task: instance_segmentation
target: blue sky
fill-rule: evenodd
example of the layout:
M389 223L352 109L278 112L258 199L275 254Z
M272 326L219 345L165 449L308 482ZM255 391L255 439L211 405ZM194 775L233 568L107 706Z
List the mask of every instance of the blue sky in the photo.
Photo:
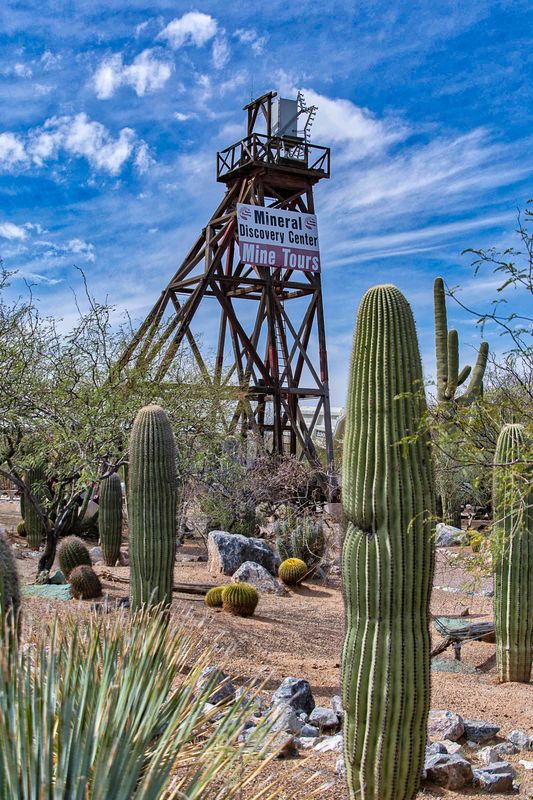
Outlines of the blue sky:
M154 301L221 197L223 187L215 182L215 152L244 136L243 104L271 88L293 97L299 88L318 109L312 140L332 147L332 178L317 187L316 200L322 249L323 275L333 403L343 404L355 311L362 292L375 282L396 282L413 304L427 373L433 370L432 280L440 273L450 285L462 284L464 299L482 306L494 296L496 283L489 274L475 279L462 249L471 246L505 246L512 241L516 211L531 195L531 63L533 22L529 4L524 1L415 2L391 4L380 0L356 2L181 3L105 0L80 3L48 0L4 0L0 12L0 252L6 268L20 270L11 291L21 291L23 277L33 282L44 311L72 320L75 308L71 290L80 284L75 265L85 269L93 292L139 320ZM456 307L449 313L463 340L463 362L472 360L479 333L472 321ZM206 327L203 338L209 347L211 333Z

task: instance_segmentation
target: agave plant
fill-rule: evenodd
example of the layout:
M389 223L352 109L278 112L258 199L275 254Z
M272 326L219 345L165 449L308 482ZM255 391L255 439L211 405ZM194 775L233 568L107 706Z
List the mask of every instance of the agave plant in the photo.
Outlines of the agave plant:
M132 620L119 616L114 622L91 620L84 626L74 619L53 627L36 645L2 650L0 660L0 795L3 800L148 800L181 797L192 800L242 797L243 786L255 780L274 753L268 727L254 729L254 751L269 752L269 756L260 760L248 744L237 741L252 711L244 699L223 707L205 706L213 686L198 687L201 670L212 662L213 654L192 627L162 626L158 620L137 617ZM272 786L256 791L256 782L251 797L273 798Z

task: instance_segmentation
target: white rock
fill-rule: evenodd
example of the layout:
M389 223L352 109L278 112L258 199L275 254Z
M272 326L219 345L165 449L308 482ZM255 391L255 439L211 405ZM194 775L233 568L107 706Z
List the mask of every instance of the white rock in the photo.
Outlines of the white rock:
M329 752L329 751L341 753L343 750L343 738L342 734L337 734L337 735L326 737L314 747L314 750L318 752Z

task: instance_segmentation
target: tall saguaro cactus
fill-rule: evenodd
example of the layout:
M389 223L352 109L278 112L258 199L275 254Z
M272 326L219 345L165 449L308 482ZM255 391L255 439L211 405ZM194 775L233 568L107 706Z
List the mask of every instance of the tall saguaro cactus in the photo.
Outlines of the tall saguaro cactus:
M24 518L28 544L32 550L38 550L46 533L46 529L42 518L38 513L33 504L25 497L24 508L25 517ZM26 482L32 493L39 503L47 498L48 492L48 488L46 485L46 474L43 467L36 467L28 470L26 476Z
M156 405L149 405L139 410L130 435L129 460L129 496L128 500L131 576L130 603L133 610L138 610L144 606L160 605L169 606L172 598L173 569L175 556L177 487L175 441L169 420L164 410Z
M499 434L495 455L493 497L494 519L494 552L493 556L495 623L497 647L496 651L498 672L500 681L530 682L533 648L533 491L529 474L517 471L517 462L526 455L527 443L523 426L518 424L506 424Z
M100 482L99 509L99 530L100 542L105 563L109 566L114 566L120 554L122 523L122 489L120 477L116 472Z
M455 329L448 330L444 283L441 277L436 277L434 284L434 305L437 381L437 398L439 402L444 403L454 401L468 405L477 397L482 394L484 376L488 357L489 347L487 342L482 342L479 349L475 366L473 372L470 365L466 365L459 373L459 345L458 334ZM467 390L457 398L457 390L466 380L472 372L471 377Z
M426 411L419 351L414 321L407 301L395 286L388 285L371 288L362 299L356 322L347 400L343 460L343 503L347 526L342 555L342 575L346 617L346 632L342 660L345 762L351 800L410 800L416 795L424 759L430 696L430 658L429 607L434 558L433 510L434 493L429 436L419 425Z

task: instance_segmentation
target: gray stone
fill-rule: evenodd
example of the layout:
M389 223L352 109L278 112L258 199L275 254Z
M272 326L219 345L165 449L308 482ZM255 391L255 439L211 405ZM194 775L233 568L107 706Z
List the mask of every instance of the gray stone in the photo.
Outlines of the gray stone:
M97 546L93 546L89 551L92 563L94 564L100 561L103 561L103 553L101 547Z
M446 525L445 523L438 523L436 527L436 547L454 547L459 546L465 541L465 535L462 530L450 525Z
M343 777L346 775L346 771L345 767L344 758L345 757L341 756L337 759L335 766L335 770L337 774Z
M333 710L323 707L315 707L311 713L308 721L322 730L334 730L338 728L339 722L337 715Z
M270 548L266 542L261 539L234 534L223 531L211 531L208 536L208 570L214 575L225 575L232 576L242 564L249 561L262 565L271 575L276 575L279 559Z
M266 705L261 696L249 689L249 687L238 687L235 692L235 700L240 701L243 705L248 707L254 714L260 715L265 709Z
M507 741L513 744L520 750L533 750L533 738L523 731L519 730L513 730L505 737Z
M280 759L292 758L298 755L298 752L294 736L287 733L281 732L270 742L270 752L274 751L277 753L276 757Z
M300 736L305 737L318 737L320 732L318 728L308 723L304 723L302 727L300 732Z
M425 754L427 759L430 755L441 754L445 754L448 752L446 747L443 742L437 741L426 746Z
M264 567L257 563L250 561L245 561L232 576L232 581L236 583L245 582L254 586L260 594L272 594L280 596L284 596L289 594L287 590L279 580L271 575Z
M49 576L48 583L54 585L63 585L67 583L67 581L62 571L57 569L53 574Z
M446 752L451 755L458 754L466 758L466 756L462 746L458 742L454 742L450 740L444 740L442 743L445 748Z
M459 755L439 754L435 754L427 757L424 766L426 773L427 780L448 789L459 789L470 783L473 775L470 763L464 758Z
M301 735L297 740L299 744L303 749L307 749L314 748L317 743L323 738L319 736L310 736L312 737Z
M474 768L473 773L473 784L477 787L488 793L494 793L509 792L513 790L513 782L516 774L508 762L495 762L479 768Z
M215 667L206 667L200 675L198 682L198 687L201 692L210 687L211 691L206 701L214 705L227 700L233 700L235 696L235 689L224 672Z
M465 735L468 741L480 744L491 740L497 735L501 727L492 723L479 720L463 720Z
M519 759L519 764L523 766L524 768L525 769L529 771L533 770L533 761L530 761L521 759L520 761Z
M342 698L338 695L334 695L331 699L330 703L333 710L336 714L339 720L342 721L344 713L342 703Z
M272 705L286 703L292 706L298 712L304 711L309 715L315 707L315 703L309 682L303 679L292 677L286 677L272 696Z
M127 550L121 550L119 555L118 562L117 562L119 566L125 566L125 567L129 566L130 562L129 553Z
M302 723L293 707L287 703L282 703L274 705L269 711L268 715L273 731L281 731L297 735L301 733L305 723Z
M316 746L315 744L314 750L318 752L335 752L342 753L343 749L343 737L341 733L336 735L322 738L322 739Z
M508 755L512 755L518 752L518 748L510 742L503 742L496 745L486 747L478 751L477 756L483 763L488 764L502 761L502 756Z
M450 711L434 710L429 712L428 729L429 738L440 740L448 739L446 740L456 741L462 737L464 733L464 726L462 717Z

